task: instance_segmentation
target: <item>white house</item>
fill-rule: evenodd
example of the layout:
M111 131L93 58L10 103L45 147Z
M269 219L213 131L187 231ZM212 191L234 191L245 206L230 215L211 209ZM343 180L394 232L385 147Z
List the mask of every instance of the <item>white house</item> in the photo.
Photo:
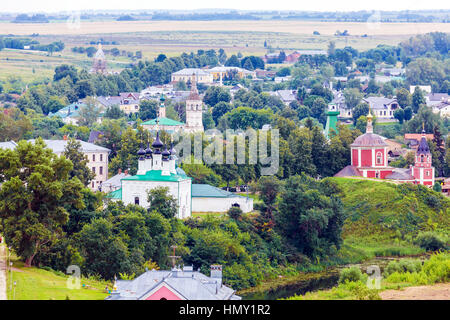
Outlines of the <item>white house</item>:
M362 100L368 104L369 104L370 108L377 118L382 119L394 119L394 112L399 106L396 98L376 97L369 97Z
M171 77L171 81L173 82L177 82L182 81L191 83L195 81L199 83L209 84L213 82L213 75L207 71L197 68L186 68L173 73L172 73Z

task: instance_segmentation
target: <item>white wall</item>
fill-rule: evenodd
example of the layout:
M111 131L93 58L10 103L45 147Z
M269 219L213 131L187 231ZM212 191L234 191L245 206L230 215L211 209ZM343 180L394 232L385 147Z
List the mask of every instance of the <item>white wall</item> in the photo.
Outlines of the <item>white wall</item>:
M185 180L178 182L150 181L134 181L122 180L122 200L125 205L135 203L135 197L139 197L139 205L145 208L149 208L149 204L147 200L147 191L157 187L169 187L169 193L179 201L179 208L177 218L185 218L191 216L191 180Z
M253 211L253 199L249 198L237 197L226 198L200 197L192 197L192 212L225 212L229 210L234 203L238 203L242 211L246 213Z

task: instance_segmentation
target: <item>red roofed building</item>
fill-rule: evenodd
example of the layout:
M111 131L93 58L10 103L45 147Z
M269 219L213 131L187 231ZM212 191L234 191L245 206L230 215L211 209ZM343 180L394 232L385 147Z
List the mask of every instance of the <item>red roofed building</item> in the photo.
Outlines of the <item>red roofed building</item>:
M293 63L297 62L299 58L301 55L302 54L298 52L294 52L286 56L286 58L284 62L287 63Z
M370 113L368 117L366 133L356 138L354 142L350 145L351 149L351 165L345 167L335 175L336 177L357 176L371 178L387 179L402 182L406 182L431 186L434 184L434 167L432 167L432 156L427 141L425 132L422 133L415 157L415 165L409 168L396 168L388 166L388 150L389 146L383 137L373 133L372 116Z

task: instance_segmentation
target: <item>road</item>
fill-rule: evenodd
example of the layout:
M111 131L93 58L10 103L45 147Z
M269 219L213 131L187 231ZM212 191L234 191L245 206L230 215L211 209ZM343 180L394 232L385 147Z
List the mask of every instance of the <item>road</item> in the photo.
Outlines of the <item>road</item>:
M429 286L408 287L403 290L389 290L381 292L380 295L383 300L450 300L450 283L445 283L443 284L437 284Z
M7 300L6 289L7 289L6 274L7 267L6 266L7 263L6 248L4 244L0 244L0 300Z

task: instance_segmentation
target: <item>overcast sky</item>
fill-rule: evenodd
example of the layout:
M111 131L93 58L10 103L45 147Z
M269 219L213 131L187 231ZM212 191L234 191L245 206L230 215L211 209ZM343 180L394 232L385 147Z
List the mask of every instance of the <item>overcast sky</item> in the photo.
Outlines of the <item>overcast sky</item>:
M312 1L298 0L224 0L220 1L204 0L117 0L0 0L0 12L50 12L67 11L88 10L92 9L97 10L101 10L128 9L132 10L139 9L171 9L186 10L212 8L247 10L293 10L316 11L347 11L370 10L383 10L387 11L406 10L441 9L450 9L450 0L382 0L372 1L354 0L316 0Z

